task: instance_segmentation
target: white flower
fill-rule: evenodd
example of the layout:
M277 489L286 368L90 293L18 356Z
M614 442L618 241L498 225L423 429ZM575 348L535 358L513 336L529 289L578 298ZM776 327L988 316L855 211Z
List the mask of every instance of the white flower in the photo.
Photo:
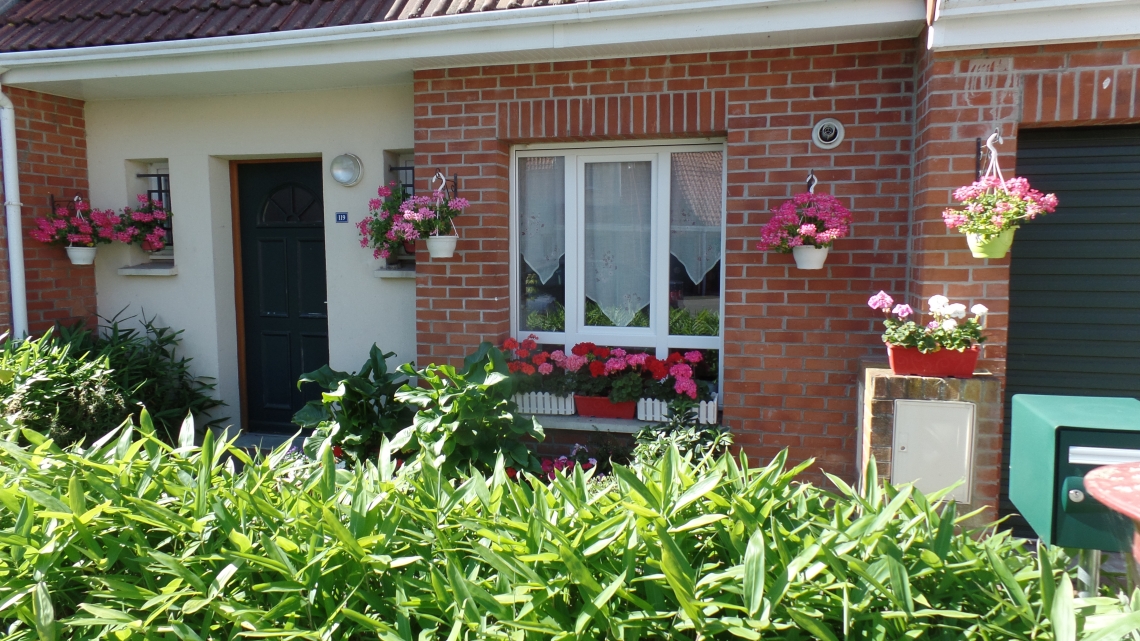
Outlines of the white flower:
M951 319L947 319L941 322L941 328L946 331L952 331L957 328L957 321Z
M978 316L982 316L986 315L989 311L987 307L981 304L976 304L969 310L974 314Z
M958 303L960 304L952 304L945 307L945 314L953 318L962 319L967 315L966 305Z
M928 306L932 314L940 314L949 303L949 299L947 297L939 295L934 295L928 301Z

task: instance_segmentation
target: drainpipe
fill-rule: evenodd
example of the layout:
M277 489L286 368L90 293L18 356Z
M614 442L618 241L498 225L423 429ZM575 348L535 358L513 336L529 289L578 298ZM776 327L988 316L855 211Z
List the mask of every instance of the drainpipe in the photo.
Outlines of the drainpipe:
M11 290L11 313L12 337L21 338L28 334L28 322L23 241L21 222L22 206L20 202L20 193L14 105L4 93L0 85L0 157L0 168L3 174L4 202L9 260L9 278ZM6 71L0 68L0 76Z

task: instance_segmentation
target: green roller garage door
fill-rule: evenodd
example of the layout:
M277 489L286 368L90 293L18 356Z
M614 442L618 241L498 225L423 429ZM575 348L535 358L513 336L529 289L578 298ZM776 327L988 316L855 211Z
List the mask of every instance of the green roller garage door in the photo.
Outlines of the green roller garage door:
M1140 397L1140 126L1023 130L1018 135L1017 174L1028 178L1033 187L1059 196L1058 212L1027 224L1017 231L1011 254L1009 338L1007 370L1006 466L1008 470L1009 396L1020 393ZM1006 512L1013 507L1004 502Z

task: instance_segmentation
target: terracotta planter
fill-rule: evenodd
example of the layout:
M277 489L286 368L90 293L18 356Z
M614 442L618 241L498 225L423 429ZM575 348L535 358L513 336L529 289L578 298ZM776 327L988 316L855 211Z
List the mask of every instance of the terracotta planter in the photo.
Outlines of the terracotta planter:
M429 236L427 239L427 245L428 251L432 258L448 259L453 257L458 239L456 234L451 236Z
M411 256L415 256L416 250L415 241L405 241L403 244L403 248L406 253Z
M802 270L818 270L823 268L827 256L829 252L829 247L799 246L791 248L797 267Z
M971 378L980 353L980 347L976 346L960 352L956 350L944 349L929 353L923 354L917 348L888 345L888 352L891 370L895 375L938 377Z
M637 411L637 401L631 401L619 403L614 403L607 397L597 397L574 395L576 409L579 416L600 418L633 419Z
M90 265L94 263L97 247L69 247L65 248L70 261L74 265Z
M972 254L975 258L984 258L997 259L1004 258L1007 254L1013 241L1016 228L1011 228L994 237L984 241L980 236L973 234L967 234L967 243L971 250Z

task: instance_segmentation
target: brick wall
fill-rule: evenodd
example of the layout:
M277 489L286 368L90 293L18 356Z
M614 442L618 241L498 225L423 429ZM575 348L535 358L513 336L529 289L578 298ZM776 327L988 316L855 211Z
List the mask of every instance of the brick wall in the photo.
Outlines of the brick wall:
M1140 41L1041 46L919 54L916 104L915 183L911 289L913 305L934 294L983 302L993 311L989 321L989 336L980 365L1004 379L1007 336L1009 259L973 259L961 234L947 232L940 213L952 203L951 190L975 179L977 138L985 139L999 128L1005 141L998 147L1005 176L1013 176L1016 165L1016 135L1019 127L1053 127L1140 122L1138 79L1140 71Z
M859 358L882 349L866 299L874 290L905 290L913 127L914 41L902 40L789 49L417 71L415 78L415 165L459 174L462 193L473 205L459 221L461 238L456 259L421 261L417 267L417 322L420 362L458 359L482 340L503 338L509 332L508 167L511 144L539 141L593 141L711 136L726 137L728 179L725 344L725 419L739 442L753 454L768 456L787 446L796 460L815 456L826 470L848 477L854 474L855 385ZM838 241L823 272L795 270L791 256L757 252L754 247L769 210L800 190L811 167L822 181L819 189L837 195L856 214L852 238ZM846 126L846 140L834 151L819 150L809 142L813 123L826 116L835 116Z
M22 202L29 327L34 335L58 323L69 324L81 320L93 325L96 312L95 279L93 266L72 266L61 247L43 245L26 235L36 217L48 212L49 196L66 203L76 195L88 196L88 185L84 109L82 101L6 87L5 92L15 105L18 153ZM0 229L0 323L5 332L11 328L6 229Z

